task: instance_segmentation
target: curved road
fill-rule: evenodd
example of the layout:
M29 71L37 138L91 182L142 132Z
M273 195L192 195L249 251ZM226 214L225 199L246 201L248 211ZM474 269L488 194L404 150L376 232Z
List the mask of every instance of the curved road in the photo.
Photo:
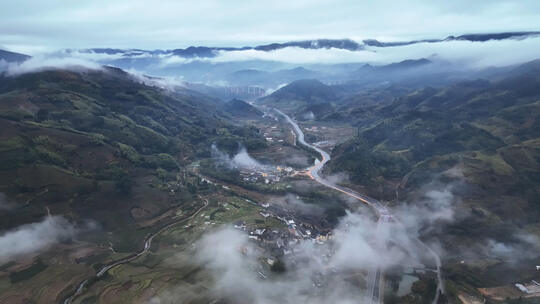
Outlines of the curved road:
M323 178L319 174L319 172L330 159L330 155L325 151L305 141L304 134L296 122L289 117L289 116L277 109L273 109L278 113L283 116L294 129L299 143L309 148L314 150L320 154L322 158L321 161L317 160L313 166L307 169L310 177L321 184L325 186L341 192L347 195L355 198L367 204L373 208L379 216L386 217L390 215L386 207L381 204L378 200L359 193L355 191L335 184Z
M388 209L377 200L352 190L335 184L321 177L318 173L330 159L330 155L325 151L306 142L304 138L304 134L296 122L295 122L287 115L279 110L274 108L274 110L285 118L290 125L294 128L298 141L303 145L318 152L322 158L320 161L316 161L314 165L308 169L308 175L313 179L323 185L357 199L367 204L374 209L378 216L378 225L382 222L387 222L393 218ZM93 278L99 279L111 269L119 265L133 261L148 252L151 246L152 240L163 231L175 225L190 219L196 216L209 204L205 199L205 204L189 217L167 225L147 237L144 244L144 248L136 254L111 263L100 269ZM368 288L370 291L370 303L380 303L380 287L382 279L381 269L377 269L369 272L368 281ZM429 247L419 240L418 241L429 251L433 254L437 265L437 276L438 280L436 297L433 301L434 304L438 302L439 293L444 293L440 271L441 262L439 256ZM81 294L88 283L90 279L84 279L79 285L74 293L64 300L63 304L70 304L75 298Z
M93 278L98 279L104 275L111 269L119 265L131 262L132 261L147 253L151 246L153 239L159 234L173 226L185 221L193 219L196 216L206 207L208 206L208 201L204 199L204 205L200 207L197 211L190 216L169 224L163 227L154 233L147 237L144 243L144 248L139 252L135 254L119 260L113 262L107 265L102 267L96 274ZM75 292L65 299L63 303L65 304L69 304L78 296L83 293L83 291L90 279L86 279L81 282Z
M397 222L386 207L376 199L366 196L355 191L335 184L321 177L318 173L330 159L330 155L325 151L305 141L304 134L298 124L287 115L274 107L275 111L284 117L293 128L297 137L298 142L304 146L314 150L320 154L322 158L319 162L318 159L313 166L307 169L309 176L320 184L338 191L363 202L372 207L378 216L377 228L384 222L388 222L392 219ZM381 268L369 270L368 279L368 286L370 303L381 303L381 288L382 277ZM439 294L444 292L440 268L441 266L440 258L435 251L434 251L418 239L415 239L432 254L436 263L437 271L437 286L436 295L432 303L435 304L438 302Z

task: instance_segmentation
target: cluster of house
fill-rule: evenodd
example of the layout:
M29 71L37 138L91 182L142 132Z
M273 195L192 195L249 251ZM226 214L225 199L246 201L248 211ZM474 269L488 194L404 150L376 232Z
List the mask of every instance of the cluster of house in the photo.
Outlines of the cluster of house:
M515 286L522 292L528 294L535 294L540 293L540 284L538 281L534 280L530 281L531 282L520 284L522 283L516 283Z
M269 132L264 132L263 134L265 138L266 141L271 142L279 142L281 143L285 141L282 139L275 139L274 135L271 134L273 133L275 134L274 130L278 128L276 126L272 126L271 129L274 129Z
M318 132L319 130L319 128L316 126L310 126L312 127L308 127L307 126L306 131L313 132ZM322 127L321 129L324 128L325 130L325 127Z
M259 168L261 167L245 168L240 171L240 176L243 181L252 183L263 182L266 184L270 184L278 182L284 177L294 174L295 170L291 167L276 166L275 169L273 167L269 167Z
M287 228L286 230L271 229L265 228L253 228L247 227L245 222L241 221L235 223L234 226L237 229L243 230L247 232L249 238L270 249L279 255L281 254L288 255L295 252L295 245L301 240L310 239L317 244L322 244L328 240L331 239L332 235L328 233L323 233L314 227L306 223L298 224L292 217L285 214L279 214L279 209L273 209L268 202L259 205L264 208L259 214L265 218L272 217L277 219L286 224Z
M522 292L526 294L540 294L540 284L537 280L532 280L528 283L517 283L513 285ZM540 272L540 266L536 266L536 270Z

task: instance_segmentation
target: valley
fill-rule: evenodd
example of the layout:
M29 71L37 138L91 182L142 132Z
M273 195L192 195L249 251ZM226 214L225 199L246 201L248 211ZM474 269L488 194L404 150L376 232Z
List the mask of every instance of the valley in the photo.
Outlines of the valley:
M531 1L439 2L417 0L367 3L343 0L335 1L249 3L210 1L109 1L53 3L24 0L17 5L0 3L0 296L1 304L104 304L115 303L166 304L304 304L529 304L540 303L540 192L540 4Z
M179 157L159 154L155 161L161 161L156 170L142 162L152 161L152 149L117 138L117 143L96 125L78 125L71 121L72 129L60 128L54 120L58 115L51 109L42 123L33 123L34 127L20 129L38 134L35 149L48 149L49 156L38 154L43 170L60 170L85 181L94 165L80 163L64 150L62 140L71 133L84 137L91 130L102 132L101 143L91 147L117 147L113 155L120 161L116 170L130 170L131 180L126 183L121 175L111 175L119 180L112 183L96 175L93 189L105 189L107 182L113 195L106 199L113 201L123 197L140 201L130 209L137 228L131 233L113 220L98 229L113 229L106 240L94 227L82 232L76 242L55 245L56 250L79 252L57 276L72 276L71 280L48 288L47 295L31 288L25 297L37 297L65 303L80 303L110 301L127 303L177 299L197 303L217 298L209 289L216 282L215 274L187 258L199 250L199 240L225 227L233 227L249 236L247 246L255 246L257 254L268 260L253 270L263 286L268 278L279 280L280 274L272 268L275 262L294 267L303 253L294 251L309 240L330 251L325 254L330 272L317 270L308 275L317 287L309 292L313 296L327 289L330 280L351 275L333 267L332 256L339 255L339 226L345 213L368 214L372 220L370 238L390 229L410 230L407 215L400 211L395 197L385 194L385 187L373 187L377 181L357 184L358 179L332 175L340 161L342 148L358 140L360 134L368 134L380 126L370 121L371 128L354 132L356 123L333 123L331 119L307 119L301 114L306 109L299 103L297 107L271 108L264 98L260 110L242 101L232 101L220 106L221 126L207 133L220 135L204 142L215 142L194 157L179 149L185 163L178 163ZM420 264L411 264L414 281L412 291L421 283L432 287L422 295L434 303L449 299L486 295L484 288L474 292L456 287L452 276L463 273L451 258L442 258L424 242L436 236L432 233L418 237L408 238L410 248L403 247L409 260L420 252ZM404 270L393 266L370 267L353 274L357 291L349 291L353 297L365 297L369 303L385 303L396 300L396 283L400 282ZM20 295L13 294L10 287L38 285L54 271L60 271L51 256L44 254L38 260L2 265L4 300L18 301ZM60 212L61 205L47 203L47 196L59 191L49 177L48 184L28 187L28 193L20 198L32 207L19 215L43 212L42 205L53 214ZM163 199L188 200L182 203L151 212L146 189L158 192ZM396 196L415 194L408 189L415 174L408 173L395 192ZM15 128L29 124L32 113L20 118L4 119L3 124ZM386 243L375 240L372 246L381 251L404 245L391 240ZM92 199L93 193L91 188L70 198L69 203L82 198ZM26 279L14 280L15 274L29 272L31 268L38 271ZM15 158L19 163L14 166L21 175L28 160ZM8 140L15 146L2 150L8 152L29 137ZM361 193L366 191L370 194L392 199L383 202ZM284 110L304 120L296 123ZM158 129L155 124L149 127L168 136L165 129ZM227 115L235 116L236 122L227 122ZM389 110L376 108L369 110L384 113ZM376 154L365 154L368 163ZM316 145L307 142L305 132ZM493 264L493 271L505 264ZM14 92L4 97L13 100ZM8 165L4 174L12 174ZM446 179L454 179L449 170ZM393 207L399 209L396 216L392 211ZM10 139L7 127L3 133ZM393 180L379 179L384 184ZM410 293L400 300L410 299ZM22 178L22 185L30 181Z

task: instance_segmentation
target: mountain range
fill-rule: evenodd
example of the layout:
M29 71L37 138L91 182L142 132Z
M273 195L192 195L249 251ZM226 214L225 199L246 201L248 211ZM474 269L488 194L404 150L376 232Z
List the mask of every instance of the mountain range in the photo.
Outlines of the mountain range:
M428 39L405 41L393 41L385 42L374 39L364 39L361 43L348 39L321 39L297 41L293 41L281 43L274 43L255 46L233 47L219 47L191 46L183 49L153 50L131 49L95 48L77 50L65 50L69 52L77 51L87 53L92 53L112 55L120 55L124 57L136 57L146 55L173 55L188 58L211 58L217 56L219 51L236 51L255 50L268 52L290 47L296 47L306 49L327 49L332 48L353 51L363 50L366 46L375 47L391 47L408 45L420 43L430 43L448 41L460 41L483 42L493 40L518 39L523 39L540 35L540 31L524 31L522 32L510 32L496 33L474 34L467 34L455 36L450 36L440 39Z
M12 52L4 50L0 50L0 61L2 60L9 63L20 63L32 57L27 55L14 52Z
M246 221L251 228L259 227L274 235L274 230L283 228L283 237L295 227L267 216L266 212L280 212L279 205L258 206L284 195L304 201L294 203L309 213L297 215L305 224L295 217L297 228L337 226L350 202L329 189L319 188L302 171L320 155L299 146L293 132L269 110L275 107L291 116L305 132L306 141L320 144L332 157L320 173L344 187L376 197L391 210L409 209L416 213L426 198L431 202L452 201L450 222L422 223L413 235L441 248L446 297L456 302L462 292L477 296L479 287L507 285L536 278L537 244L540 192L540 64L538 60L516 65L475 70L462 68L430 56L377 65L362 62L294 66L269 61L216 63L193 60L168 70L176 75L186 71L206 82L163 85L170 79L146 76L111 66L52 66L13 74L0 72L0 230L10 233L56 218L72 224L75 236L53 239L48 246L31 251L27 256L10 255L0 266L0 301L62 302L87 279L89 283L78 302L91 302L107 293L109 286L118 286L118 295L112 299L142 300L160 277L161 282L200 282L203 287L210 282L204 268L188 263L171 270L170 257L185 252L191 260L194 244L209 227ZM408 296L394 298L393 303L431 302L435 275L428 271L410 274L418 278ZM347 40L318 40L259 46L263 52L281 47L361 49L363 45ZM493 39L520 39L537 34L536 32L454 36L451 40L486 41ZM98 49L100 53L118 57L111 62L124 64L143 59L146 51L133 50L124 58L124 50ZM96 273L105 265L133 257L142 249L147 253L99 278ZM174 50L178 56L213 56L217 48L192 48ZM385 272L385 281L397 291L402 273L409 272L397 266ZM30 57L10 52L0 53L9 68ZM40 294L45 283L55 284L46 295ZM435 205L425 217L439 216ZM530 252L524 259L514 258L517 253ZM212 85L214 80L225 80L228 85ZM155 51L156 56L168 55L167 51ZM280 248L277 256L286 260ZM40 62L35 56L29 63Z
M456 196L453 208L455 218L450 225L436 227L424 232L429 235L436 235L446 252L447 264L445 268L448 286L496 286L511 284L524 277L537 276L533 268L520 268L515 265L532 265L533 261L517 256L499 257L496 249L484 253L486 259L494 259L490 265L468 265L465 270L459 263L468 258L470 253L486 247L485 242L518 244L520 236L536 230L540 206L540 61L535 60L486 77L435 86L426 86L418 89L400 83L377 87L366 87L354 93L344 93L341 86L329 86L315 80L296 81L259 100L262 104L283 109L305 124L307 131L311 125L352 125L356 127L356 135L331 149L331 158L325 172L329 176L345 172L348 179L341 183L383 199L396 208L406 202L421 202L426 199L420 195L422 191L444 185L447 192ZM309 133L312 141L320 141L325 138L316 131Z
M194 83L206 93L224 100L235 98L252 100L261 94L250 94L254 90L272 90L296 80L305 79L316 79L328 84L354 83L353 88L359 85L378 85L390 82L405 82L409 85L443 84L460 79L471 79L482 74L484 70L455 62L435 52L430 54L425 52L402 59L395 55L393 48L416 44L433 44L454 41L467 41L479 45L487 41L516 40L532 39L539 36L540 32L531 31L527 32L512 32L456 35L440 39L428 39L405 41L381 41L370 39L357 42L349 39L321 39L238 47L220 47L192 46L183 48L159 50L100 48L78 49L67 49L41 56L35 60L47 59L60 60L67 58L81 59L104 65L108 65L128 70L135 70L150 75L178 78L189 86ZM340 50L353 54L349 62L337 63L320 63L314 62L294 63L274 54L251 57L249 50L265 53L288 49L295 52L299 50ZM4 51L0 55L5 62L21 62L31 57L25 55ZM366 64L364 57L370 58L374 54L380 54L384 61ZM438 45L443 50L447 48L443 45Z

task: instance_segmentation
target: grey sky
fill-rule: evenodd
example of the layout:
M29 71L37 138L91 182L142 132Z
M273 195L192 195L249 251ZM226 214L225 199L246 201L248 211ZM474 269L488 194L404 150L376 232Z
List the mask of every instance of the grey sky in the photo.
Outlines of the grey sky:
M32 53L59 48L80 48L89 47L174 48L196 45L229 45L234 46L301 39L320 38L345 38L360 39L367 38L388 39L437 38L452 34L506 31L540 30L540 1L533 0L509 1L496 0L484 1L457 0L447 1L420 0L414 1L306 0L242 1L238 0L208 1L144 1L140 0L118 1L98 0L94 1L22 0L22 1L0 1L0 46L17 51Z

